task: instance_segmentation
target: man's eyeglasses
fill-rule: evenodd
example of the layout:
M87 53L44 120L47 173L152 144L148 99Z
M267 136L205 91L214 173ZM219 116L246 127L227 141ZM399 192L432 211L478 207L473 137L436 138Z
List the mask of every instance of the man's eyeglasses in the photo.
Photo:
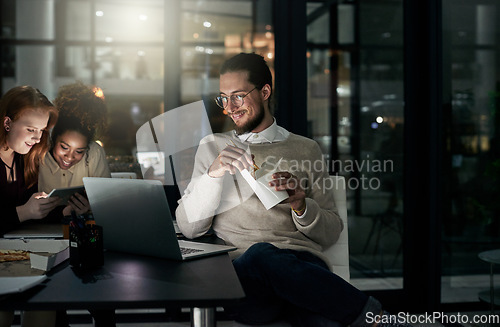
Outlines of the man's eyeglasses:
M230 100L233 106L237 108L241 107L244 103L244 98L254 90L258 87L254 87L253 89L248 92L244 95L232 95L228 97L229 96L219 96L214 99L216 103L219 107L223 109L227 108L228 105Z

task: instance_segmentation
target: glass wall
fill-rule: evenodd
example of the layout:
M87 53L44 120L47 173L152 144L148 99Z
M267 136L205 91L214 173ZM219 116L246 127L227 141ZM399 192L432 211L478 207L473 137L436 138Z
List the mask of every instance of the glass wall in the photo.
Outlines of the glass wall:
M181 33L181 63L182 67L181 82L181 103L187 103L197 101L203 98L209 114L214 132L231 128L232 124L222 113L213 100L219 92L219 68L226 59L240 52L255 52L264 56L272 68L274 59L274 34L271 19L271 9L272 1L188 1L181 1L182 8Z
M274 72L275 41L272 0L139 0L15 0L1 0L0 88L3 93L14 85L33 84L53 99L61 85L79 80L102 88L109 108L108 132L100 137L114 171L140 171L135 152L135 133L142 124L164 111L167 92L172 85L179 85L177 106L204 99L215 132L230 128L228 120L211 99L218 91L218 68L226 58L239 52L256 52L265 56ZM403 263L404 259L402 245L405 214L403 201L405 109L403 95L405 91L403 46L410 41L404 39L403 0L346 0L342 1L307 1L307 96L308 134L321 145L331 173L345 176L348 182L351 275L353 284L365 290L399 289L403 287ZM478 292L489 286L489 265L478 258L478 253L500 247L499 184L499 58L500 4L494 0L442 0L442 57L444 106L442 126L446 133L446 164L441 239L442 277L442 303L478 302ZM166 74L167 57L173 50L177 55L178 80ZM164 18L172 13L174 9L179 24L173 30ZM167 44L175 33L179 42L174 50Z
M499 144L500 118L500 54L498 42L500 34L500 4L496 1L467 1L445 0L443 4L443 65L445 85L449 85L449 97L444 100L451 104L446 116L448 155L448 169L449 193L443 221L442 250L442 302L452 302L477 301L479 292L489 289L489 263L481 261L478 257L479 252L500 248L500 208L499 204L500 184L500 149ZM500 272L495 270L497 286L500 281Z
M331 173L345 176L348 180L349 228L356 237L349 237L352 283L364 290L403 289L403 228L405 216L403 197L404 173L405 110L404 95L404 43L413 41L404 39L403 0L388 1L345 1L330 5L320 1L307 3L308 23L308 119L311 136L319 142L329 163ZM500 156L499 139L500 121L497 107L500 102L499 64L500 56L498 45L500 3L486 0L470 1L447 0L442 2L442 59L444 104L441 124L446 133L446 165L443 172L445 182L442 208L432 208L445 213L442 218L441 248L434 249L441 252L441 304L474 303L480 306L478 292L489 289L489 264L478 259L479 252L500 248L500 222L498 201ZM496 283L500 282L499 272L494 270ZM418 244L407 245L418 248Z
M365 164L360 175L369 179L369 185L358 189L356 213L360 220L371 225L358 258L361 266L372 271L382 277L399 277L392 279L394 287L402 287L401 278L402 274L403 200L403 146L404 112L403 93L404 89L403 74L403 42L402 1L361 1L359 7L359 42L360 46L359 63L359 101L357 129L359 134L358 160Z
M402 269L403 203L402 199L404 106L403 99L403 40L402 1L365 1L347 2L329 6L322 3L308 3L309 22L308 27L308 118L312 136L320 143L328 160L331 173L345 176L347 181L349 206L349 226L351 231L356 231L356 237L350 238L351 272L354 284L363 289L402 289Z
M100 87L103 91L109 109L107 134L100 136L113 171L132 171L141 174L135 151L135 135L138 128L147 121L164 112L165 88L178 84L180 94L177 106L204 99L211 114L215 131L228 128L226 117L215 107L211 99L218 90L218 68L227 57L240 52L256 52L265 56L272 67L274 56L274 35L271 19L271 1L229 1L99 0L70 0L66 1L46 0L21 0L17 1L1 0L2 40L0 58L2 71L0 85L2 94L15 85L30 84L40 88L50 99L54 98L60 86L77 80ZM180 82L165 74L166 46L171 51L170 40L179 38L180 44L175 45L179 54L175 62L169 61L169 65L180 67ZM177 11L178 25L173 28L164 23L167 12L171 14L172 10ZM177 37L169 36L178 33Z

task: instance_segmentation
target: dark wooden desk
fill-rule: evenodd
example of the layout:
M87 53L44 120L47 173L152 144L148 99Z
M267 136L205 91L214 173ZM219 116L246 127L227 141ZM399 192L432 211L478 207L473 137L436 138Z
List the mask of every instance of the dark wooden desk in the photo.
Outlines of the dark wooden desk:
M183 307L191 307L198 316L193 318L192 326L207 326L215 324L215 307L228 305L243 299L244 293L228 255L224 254L185 262L178 262L150 257L105 251L105 263L103 267L92 271L78 272L71 267L68 261L53 269L48 275L48 281L22 293L8 296L0 301L0 309L30 310L79 309L113 309Z

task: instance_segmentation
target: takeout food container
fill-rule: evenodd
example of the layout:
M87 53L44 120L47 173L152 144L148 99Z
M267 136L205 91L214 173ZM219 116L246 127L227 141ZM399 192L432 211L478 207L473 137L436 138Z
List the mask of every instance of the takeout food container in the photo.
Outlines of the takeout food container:
M246 169L240 172L265 207L267 211L289 197L288 193L284 190L280 191L276 191L274 187L269 186L269 182L272 180L272 176L277 170L282 159L280 159L276 165L272 166L267 166L263 164L262 167L254 172L255 176L254 176Z
M31 268L48 271L69 258L69 241L63 239L59 240L35 239L0 239L0 249L9 250L22 250L30 252L30 260Z

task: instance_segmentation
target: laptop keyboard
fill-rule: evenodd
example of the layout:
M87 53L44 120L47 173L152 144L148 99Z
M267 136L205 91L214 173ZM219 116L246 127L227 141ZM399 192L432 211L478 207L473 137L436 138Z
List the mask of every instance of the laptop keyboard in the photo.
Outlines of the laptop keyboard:
M181 247L180 246L181 254L184 255L195 253L202 252L205 250L191 248Z

